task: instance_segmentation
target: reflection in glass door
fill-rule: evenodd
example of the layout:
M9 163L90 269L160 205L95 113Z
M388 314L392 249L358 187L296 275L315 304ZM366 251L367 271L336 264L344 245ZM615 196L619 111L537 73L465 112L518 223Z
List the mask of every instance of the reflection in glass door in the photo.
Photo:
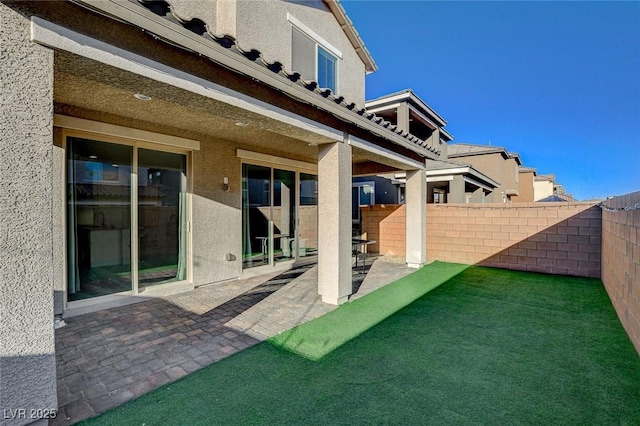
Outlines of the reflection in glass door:
M243 227L242 231L243 261L243 268L247 268L269 264L273 244L270 244L271 200L271 169L266 167L243 164L242 177L242 221Z
M67 141L67 232L68 300L73 301L138 290L152 285L185 280L187 276L186 254L187 242L187 190L186 155L139 148L127 145L69 137ZM132 238L137 234L137 244L131 245Z
M247 164L242 165L242 225L243 269L306 258L317 253L318 232L317 223L317 203L318 183L316 175Z
M298 225L297 229L298 233L298 257L300 258L312 256L317 254L318 238L318 208L317 204L318 196L318 178L316 175L300 173L300 204L298 210Z
M274 179L274 189L272 214L273 220L273 244L274 248L273 253L275 262L290 260L295 257L295 240L296 234L295 230L296 218L296 201L295 172L282 170L274 169L273 173Z
M133 147L75 138L69 138L67 144L67 189L68 201L67 205L68 237L67 252L68 274L68 299L72 301L132 290L131 245L131 196L130 187L133 162Z
M186 279L186 155L143 149L138 149L138 276L139 290L143 287Z

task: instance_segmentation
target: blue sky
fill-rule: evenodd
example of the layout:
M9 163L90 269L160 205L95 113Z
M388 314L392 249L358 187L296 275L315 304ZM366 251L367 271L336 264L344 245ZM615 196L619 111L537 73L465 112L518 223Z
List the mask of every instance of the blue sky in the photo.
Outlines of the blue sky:
M554 173L570 194L581 200L622 194L640 190L640 2L423 2L342 0L344 6L379 67L377 72L367 77L367 99L409 87L448 121L447 130L455 136L454 141L502 146L520 154L525 165L537 168L539 174Z

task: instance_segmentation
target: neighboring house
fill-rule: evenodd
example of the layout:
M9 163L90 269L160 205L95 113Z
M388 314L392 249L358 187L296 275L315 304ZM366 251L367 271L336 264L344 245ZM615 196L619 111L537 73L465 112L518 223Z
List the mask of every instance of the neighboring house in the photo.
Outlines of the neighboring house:
M318 292L326 303L341 304L351 295L351 204L352 176L404 172L407 216L406 263L415 268L426 262L426 160L443 157L449 137L434 114L432 133L409 134L411 114L404 108L401 123L393 124L364 110L364 75L377 67L340 4L334 0L303 2L188 1L77 1L69 2L0 2L2 153L3 169L0 178L2 285L0 337L0 398L3 410L56 408L54 314L103 309L138 295L151 296L189 290L198 286L289 267L313 255L318 257ZM25 424L35 419L14 418L6 424Z
M535 201L535 193L534 182L537 175L537 171L535 168L524 166L519 166L519 180L518 185L519 191L519 195L515 195L510 198L514 202L531 202Z
M551 174L546 174L542 175L536 175L534 178L534 201L538 201L554 195L555 175Z
M448 152L448 143L454 138L444 128L446 121L410 89L400 91L366 102L366 109L408 133L424 141L425 145L436 149L438 160L426 160L427 188L427 203L483 203L486 198L500 184L491 178L475 169L471 165L457 161L447 160ZM353 186L361 186L360 195L354 190L353 200L354 208L354 224L359 223L360 211L355 206L361 207L372 204L404 204L404 173L385 173L376 178L366 177L355 177ZM373 190L374 197L362 197L362 190Z
M484 203L488 196L498 187L499 183L465 163L449 160L431 160L426 162L427 190L427 203ZM357 178L353 181L357 181L367 179L374 182L376 189L376 204L404 204L404 192L405 172L381 174L376 180L371 178ZM388 189L389 184L395 185L397 190Z
M504 147L499 147L462 143L448 145L448 159L467 163L499 184L486 198L486 202L500 203L501 202L510 202L513 196L519 196L519 168L522 163L520 156L516 153L510 153Z
M375 114L395 126L400 130L413 136L422 141L422 145L427 146L435 151L439 159L447 159L447 145L454 137L444 129L446 122L441 116L414 93L412 89L405 89L366 102L365 107L367 112Z

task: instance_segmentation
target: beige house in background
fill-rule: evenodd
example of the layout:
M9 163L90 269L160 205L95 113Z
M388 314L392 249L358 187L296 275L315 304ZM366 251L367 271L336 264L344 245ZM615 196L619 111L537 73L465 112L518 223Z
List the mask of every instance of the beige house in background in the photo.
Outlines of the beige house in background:
M537 175L537 171L535 168L524 166L519 166L519 180L518 184L519 190L519 195L512 196L512 202L531 202L535 201L535 197L534 182Z
M451 160L464 162L470 165L479 172L487 176L499 185L489 194L487 194L485 202L493 203L508 202L512 201L512 197L520 195L519 182L519 168L522 163L520 156L516 153L510 153L505 148L482 145L463 143L457 143L448 145L448 159Z
M406 263L417 268L426 260L426 160L438 160L445 152L447 134L436 130L427 141L364 110L365 76L377 68L339 1L271 2L166 0L149 2L76 0L64 2L0 2L2 148L3 172L0 177L3 271L0 335L0 399L3 409L45 410L57 407L54 318L117 306L140 296L154 296L190 290L203 285L215 286L239 277L287 269L302 262L318 260L318 293L325 303L343 304L352 292L351 196L353 175L404 172L407 225ZM6 424L22 425L35 419L11 419Z
M546 174L542 175L535 175L533 185L534 187L534 202L554 195L555 175L551 174Z

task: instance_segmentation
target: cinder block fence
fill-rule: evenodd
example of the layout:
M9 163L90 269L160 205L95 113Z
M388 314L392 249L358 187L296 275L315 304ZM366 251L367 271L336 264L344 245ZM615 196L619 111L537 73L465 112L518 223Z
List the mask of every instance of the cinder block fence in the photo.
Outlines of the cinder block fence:
M640 191L606 201L602 206L591 203L438 204L427 204L427 259L536 272L601 278L621 321L639 353L640 349L640 218ZM385 254L405 256L405 207L401 205L376 205L362 208L362 229L367 238L378 241L370 247L370 251Z

